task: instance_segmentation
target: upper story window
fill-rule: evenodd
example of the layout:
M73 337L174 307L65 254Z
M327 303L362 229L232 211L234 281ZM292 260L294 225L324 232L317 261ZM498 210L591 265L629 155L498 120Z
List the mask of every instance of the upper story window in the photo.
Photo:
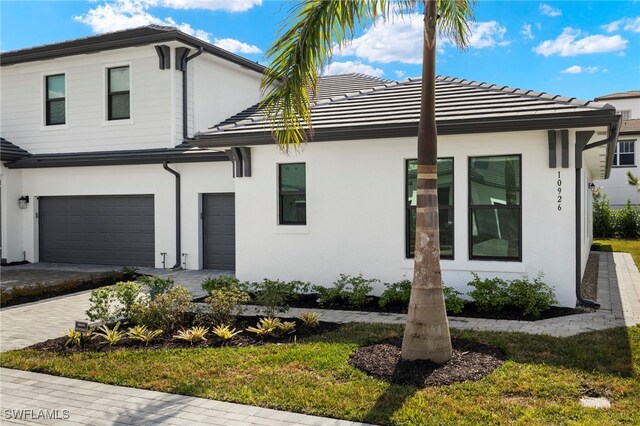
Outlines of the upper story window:
M620 110L621 117L623 120L627 120L631 119L631 110Z
M635 166L635 140L620 140L616 145L613 161L613 166L623 167L626 166Z
M446 259L453 259L454 255L454 189L453 158L442 158L437 160L437 164L439 223L440 257ZM407 258L413 258L415 253L416 216L417 194L417 160L414 159L406 161L406 209L405 215L406 237L406 242L405 249Z
M65 75L63 74L46 76L46 86L45 90L46 94L45 107L45 121L47 126L52 125L61 125L66 123L66 100Z
M522 234L521 195L521 157L517 155L474 157L469 158L469 231L470 239L469 243L470 259L501 260L521 260Z
M108 68L107 72L108 86L108 112L107 116L108 120L130 119L130 80L129 75L130 71L129 66L119 66L121 67Z
M284 225L306 225L306 186L305 163L279 164L279 224Z

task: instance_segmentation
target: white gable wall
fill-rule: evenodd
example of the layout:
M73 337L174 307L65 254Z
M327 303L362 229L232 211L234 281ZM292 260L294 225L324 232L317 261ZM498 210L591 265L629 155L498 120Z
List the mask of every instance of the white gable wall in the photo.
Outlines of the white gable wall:
M252 147L253 177L236 179L237 277L242 280L258 280L269 278L306 280L316 284L330 285L340 273L376 278L386 283L412 277L413 261L405 258L405 160L416 157L416 138L311 143L299 154L283 155L273 146ZM545 273L547 282L554 287L561 305L575 306L575 212L573 148L574 134L570 132L571 148L571 168L548 169L547 132L521 132L480 135L440 136L439 141L439 157L454 157L455 195L455 259L441 261L444 283L466 293L471 270L485 277L516 277L528 274L532 279L539 272ZM467 172L469 156L522 154L522 262L468 260L468 191ZM306 162L307 226L278 226L277 163ZM561 210L557 209L557 172L561 172L563 200ZM380 284L375 290L379 294L384 288Z

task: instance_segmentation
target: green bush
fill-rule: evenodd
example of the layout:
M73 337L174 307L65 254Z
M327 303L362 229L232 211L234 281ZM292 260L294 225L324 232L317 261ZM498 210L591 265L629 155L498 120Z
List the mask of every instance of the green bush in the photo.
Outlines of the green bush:
M404 280L394 283L386 283L384 284L386 288L380 297L379 302L380 307L384 308L390 305L395 305L408 306L410 298L412 281L408 280Z
M205 300L208 305L208 313L211 323L215 326L229 325L234 324L238 306L248 302L250 298L249 294L240 290L236 285L213 290L210 296Z
M132 322L139 325L143 325L151 329L160 329L168 331L176 330L179 327L183 326L192 310L193 306L191 301L192 297L188 289L182 286L176 286L165 293L159 295L153 300L143 301L134 305L132 309Z
M333 287L313 286L313 290L319 293L320 297L320 304L326 306L342 302L346 302L353 307L360 307L366 304L369 300L368 295L373 288L372 284L380 281L376 279L364 279L361 274L355 277L343 274L340 274L339 278L335 281Z
M461 297L464 294L450 287L443 286L443 291L445 299L445 302L447 313L452 314L458 314L462 312L467 301Z
M511 305L521 310L526 315L538 316L543 312L547 310L554 304L558 303L552 288L542 281L543 275L541 274L531 283L527 277L510 281L507 290Z
M593 212L593 235L597 238L610 238L614 236L616 231L616 215L614 210L610 206L609 200L606 195L602 195L599 193L594 193Z
M640 210L635 206L632 205L629 199L626 204L622 209L615 211L614 215L615 219L615 229L617 236L621 238L632 239L640 237Z
M239 287L240 283L238 279L233 276L227 275L221 275L219 276L209 277L202 282L201 286L203 290L210 294L215 290L218 290L224 288Z
M288 282L276 280L265 279L261 282L246 283L242 286L254 294L254 300L255 304L261 306L264 313L268 316L274 316L276 312L284 312L288 311L291 303L298 299L300 293L305 293L309 291L310 283L299 281L292 281Z
M149 295L152 300L156 298L157 295L163 294L167 292L174 287L174 283L173 278L169 277L165 279L159 277L153 276L142 276L137 280L149 288Z
M497 277L492 279L481 279L477 274L472 272L474 279L466 285L473 287L475 289L468 293L475 301L479 310L484 311L500 311L509 304L509 295L507 289L507 282Z
M92 291L90 297L90 307L86 312L87 317L93 321L97 321L112 322L121 318L131 319L133 306L138 303L143 296L143 288L141 284L132 281L120 282L113 286L100 288Z

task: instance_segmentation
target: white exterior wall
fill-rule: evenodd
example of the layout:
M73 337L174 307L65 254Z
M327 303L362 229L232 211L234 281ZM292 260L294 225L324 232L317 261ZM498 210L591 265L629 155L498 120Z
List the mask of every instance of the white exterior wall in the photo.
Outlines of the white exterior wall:
M405 160L416 157L416 138L310 143L301 154L282 155L275 146L252 147L252 177L236 179L236 195L237 277L242 280L269 278L306 280L318 284L330 285L340 273L363 276L390 282L412 277L414 261L405 257ZM471 289L465 285L471 280L470 270L488 277L500 276L510 278L527 274L532 278L542 271L548 284L554 286L560 305L575 306L575 172L573 161L574 132L570 132L570 168L548 169L547 132L520 132L477 135L445 136L439 137L439 157L454 157L455 237L455 260L441 260L445 284L464 292ZM469 156L522 154L522 262L468 260L468 191L467 172ZM277 163L306 162L307 226L278 226ZM557 209L557 172L561 172L563 197L562 210ZM380 284L375 290L379 294L384 288Z
M10 170L3 166L0 166L0 183L1 187L0 194L0 214L2 234L1 236L2 258L9 262L23 261L22 245L22 236L21 231L23 227L23 219L27 215L26 210L19 209L18 204L18 198L22 196L22 174L20 170Z
M153 45L144 46L7 66L0 68L2 82L1 123L3 137L33 154L159 148L174 146L171 123L172 99L172 79L178 71L158 69L158 58ZM130 65L130 87L131 119L107 121L107 114L107 67ZM66 95L66 125L45 126L45 76L65 73Z
M154 194L155 212L155 267L162 267L161 251L167 253L166 266L171 267L176 263L175 254L175 177L163 169L161 164L150 165L27 169L21 171L22 177L22 189L21 194L30 196L31 202L26 210L18 210L22 223L21 231L15 239L8 242L7 261L22 260L22 251L26 251L26 259L31 262L38 262L38 225L36 215L38 208L37 196L121 195ZM181 173L182 253L187 253L187 269L198 269L202 267L201 252L200 197L201 193L233 192L232 167L230 161L218 162L182 164L170 164L171 168ZM5 205L4 182L5 176L3 174L3 209ZM10 197L15 198L15 204L17 209L17 195L12 193ZM16 192L18 185L12 186L12 192Z

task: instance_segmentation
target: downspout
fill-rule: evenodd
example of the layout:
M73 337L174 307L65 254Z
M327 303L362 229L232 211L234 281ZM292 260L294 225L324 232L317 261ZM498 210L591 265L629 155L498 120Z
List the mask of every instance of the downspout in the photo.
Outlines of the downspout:
M192 55L183 59L182 66L183 79L182 90L183 128L183 141L195 140L196 139L188 136L188 111L187 98L188 94L187 87L188 82L187 63L191 60L203 53L203 48L199 47L198 51Z
M175 176L175 192L176 214L176 227L175 231L176 239L176 264L171 268L174 270L178 270L182 269L181 266L181 199L181 177L179 173L169 167L166 161L163 164L163 168Z
M612 123L609 136L605 139L588 144L590 139L594 133L593 131L580 131L576 132L575 173L575 223L576 243L575 250L576 258L575 273L576 279L575 283L576 297L579 302L584 305L599 308L600 304L592 300L583 297L581 288L582 278L581 274L582 270L582 246L582 241L581 237L582 233L582 223L581 216L582 198L581 194L583 187L581 175L583 151L604 145L610 145L607 157L607 164L610 164L611 159L609 153L613 151L613 147L618 137L620 122L619 118L617 122ZM605 172L605 177L608 177L608 172Z

